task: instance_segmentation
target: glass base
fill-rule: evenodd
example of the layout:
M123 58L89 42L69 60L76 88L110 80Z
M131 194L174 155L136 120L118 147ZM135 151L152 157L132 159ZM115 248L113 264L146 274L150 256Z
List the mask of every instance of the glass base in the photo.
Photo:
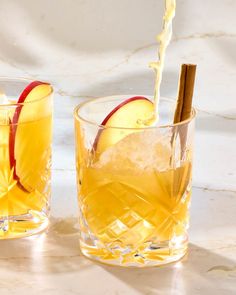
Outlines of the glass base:
M9 239L20 238L30 236L39 233L43 231L47 228L49 223L48 216L45 215L45 213L37 211L32 211L29 213L24 215L14 216L1 217L0 220L0 239Z
M148 267L159 266L167 264L178 261L187 253L188 245L188 240L187 236L182 236L168 241L162 242L158 244L149 243L149 246L146 245L139 249L133 250L128 247L124 248L118 247L111 249L108 247L99 247L95 245L97 241L94 241L94 245L91 245L91 239L89 244L85 242L80 240L80 245L82 254L88 258L96 261L101 263L115 266L130 267Z

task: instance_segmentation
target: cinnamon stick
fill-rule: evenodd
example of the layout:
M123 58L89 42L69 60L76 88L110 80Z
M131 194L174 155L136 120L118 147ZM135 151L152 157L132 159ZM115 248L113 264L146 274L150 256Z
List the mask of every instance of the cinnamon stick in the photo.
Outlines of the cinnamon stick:
M179 86L177 103L174 118L174 124L178 123L187 119L190 118L192 110L192 102L194 86L196 70L196 65L188 64L182 64L179 82ZM174 127L173 132L171 139L171 143L172 147L174 147L176 139L177 134L179 134L181 151L180 154L182 160L185 154L185 149L188 129L188 125L184 125L177 128ZM174 164L174 157L172 156L170 160L171 166L175 165Z
M181 69L181 71L179 83L179 87L177 103L174 118L174 123L178 123L187 119L191 116L192 106L192 102L194 86L196 70L196 65L190 64L182 64Z

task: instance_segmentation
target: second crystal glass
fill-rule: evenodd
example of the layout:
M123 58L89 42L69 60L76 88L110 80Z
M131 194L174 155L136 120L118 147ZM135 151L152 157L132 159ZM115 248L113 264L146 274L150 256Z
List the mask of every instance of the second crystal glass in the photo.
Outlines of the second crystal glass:
M190 196L191 192L192 149L195 113L193 109L191 119L172 125L166 125L165 122L171 122L169 116L176 105L168 100L161 99L159 113L164 125L156 127L138 128L123 128L100 125L106 115L110 113L119 105L128 97L118 96L94 100L80 105L75 109L75 118L77 155L76 159L77 167L78 197L80 212L80 242L82 253L88 257L105 263L126 266L149 266L165 264L179 259L186 253L188 241L187 228L188 228Z

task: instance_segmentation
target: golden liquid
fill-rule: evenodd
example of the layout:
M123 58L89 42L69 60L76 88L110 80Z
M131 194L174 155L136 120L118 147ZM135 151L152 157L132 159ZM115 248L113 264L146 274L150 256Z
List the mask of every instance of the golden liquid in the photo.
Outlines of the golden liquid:
M142 133L132 133L113 146L107 149L98 159L86 150L83 145L83 139L78 136L81 140L78 144L77 156L79 193L78 198L80 210L81 246L82 250L89 256L99 257L103 260L115 259L125 265L127 261L134 262L138 252L143 258L141 263L145 263L145 259L162 260L168 259L172 256L181 254L175 251L175 246L171 247L177 240L186 239L188 223L188 212L190 200L191 164L191 159L184 162L177 168L173 169L169 166L170 150L160 141L149 148L148 136L151 143L154 134L149 131ZM159 248L162 243L166 251L150 251L156 244ZM88 240L95 236L97 246L89 246ZM163 161L163 170L157 161ZM157 163L148 164L152 158ZM136 154L131 162L132 153ZM186 250L181 246L181 253ZM145 151L140 153L139 149Z
M173 19L175 15L176 5L176 0L165 0L165 13L163 19L163 29L161 33L157 37L158 43L159 41L158 55L158 59L156 62L152 62L148 65L154 70L156 76L154 92L155 115L157 119L158 117L158 105L160 97L160 88L162 77L166 52L168 46L170 42L172 35L172 25Z
M10 125L0 125L0 219L1 223L0 238L4 238L8 237L12 238L23 235L29 230L39 227L40 223L44 222L44 215L41 210L47 210L48 203L48 199L50 195L50 174L51 152L51 136L52 138L51 123L52 120L51 115L37 120L26 123L19 123L17 127L15 146L16 172L19 180L14 177L14 168L10 167L9 150Z
M173 237L185 234L186 228L188 221L188 209L190 193L187 189L190 181L191 169L191 165L187 163L181 167L161 172L155 171L147 172L138 171L136 176L125 170L115 171L110 167L97 169L93 168L85 168L83 172L83 176L80 194L81 194L80 202L83 215L91 231L104 243L108 243L114 247L118 244L123 247L130 246L133 248L138 248L146 242L161 242L173 239Z

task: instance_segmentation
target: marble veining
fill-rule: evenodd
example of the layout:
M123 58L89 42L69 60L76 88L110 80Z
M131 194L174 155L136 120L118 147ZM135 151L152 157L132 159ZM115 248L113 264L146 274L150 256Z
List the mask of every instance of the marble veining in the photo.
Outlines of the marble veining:
M221 276L222 274L229 277L236 278L236 266L234 266L230 267L221 265L219 266L215 266L211 268L206 272L211 273L213 273L218 275Z

